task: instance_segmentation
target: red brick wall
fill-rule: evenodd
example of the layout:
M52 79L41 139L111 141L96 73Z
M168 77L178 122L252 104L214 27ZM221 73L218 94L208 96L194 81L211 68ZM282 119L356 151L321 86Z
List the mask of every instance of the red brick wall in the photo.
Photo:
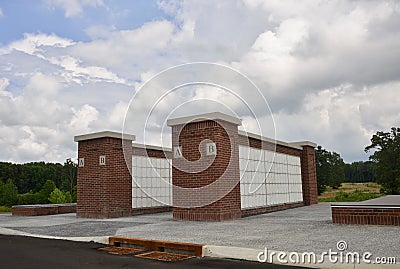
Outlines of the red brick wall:
M216 156L205 156L205 144L200 148L203 152L204 156L203 161L198 163L185 163L184 158L173 158L172 178L173 182L173 218L179 220L195 220L218 221L234 219L241 217L240 204L239 165L238 142L238 134L237 125L223 121L215 121L207 120L201 122L191 123L184 125L173 126L172 131L172 143L173 147L180 145L182 148L183 157L189 161L194 162L200 159L200 155L199 146L203 140L208 139L216 143L217 148L217 152ZM211 163L213 164L203 171L196 173L185 172L188 171L194 171ZM207 203L212 196L219 197L220 199L209 204ZM187 189L182 191L175 186L181 187ZM200 188L208 185L209 189ZM189 205L194 205L195 207L186 208Z
M260 149L272 151L277 151L275 152L280 153L301 157L302 153L302 150L289 147L272 143L271 142L263 141L254 138L241 135L239 135L239 145Z
M15 216L34 216L51 215L60 214L71 213L75 213L76 211L76 205L75 203L72 203L68 204L51 204L45 205L47 204L35 205L25 205L13 206L12 209L12 215Z
M172 207L168 206L160 206L160 207L142 208L133 208L132 211L132 215L138 215L149 214L153 214L165 212L169 212L172 211Z
M400 226L400 208L368 208L336 207L331 207L332 213L332 219L333 223L338 224L347 224L370 225L389 225Z
M106 218L119 217L131 215L132 211L132 179L129 170L132 164L132 141L106 137L82 141L78 142L78 158L84 158L84 167L78 167L77 202L77 217L100 218ZM99 156L106 156L106 165L99 165ZM122 142L124 145L127 160L125 161Z
M317 183L316 170L315 153L315 149L310 146L303 146L303 150L301 156L302 185L303 199L305 205L310 205L318 203L318 196Z
M139 147L133 147L133 155L135 156L139 156L155 158L162 158L171 159L172 157L172 156L171 152L165 152L161 150L150 149L146 149Z
M304 206L304 202L297 202L293 203L290 203L274 205L262 207L247 209L242 210L242 217L252 216L255 215L273 212L287 209L299 207Z

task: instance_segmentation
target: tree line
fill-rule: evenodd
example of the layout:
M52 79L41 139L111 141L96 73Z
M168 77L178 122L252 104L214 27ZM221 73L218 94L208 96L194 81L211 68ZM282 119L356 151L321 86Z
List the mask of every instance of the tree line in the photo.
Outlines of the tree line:
M0 205L9 206L20 204L34 204L76 202L77 165L68 158L63 164L57 163L34 162L23 164L15 164L7 162L0 162Z
M369 161L364 161L354 162L350 164L346 164L338 153L328 151L320 146L316 147L316 167L318 187L318 194L324 192L327 186L337 189L344 182L378 182L382 187L381 192L387 194L400 194L400 128L392 127L390 132L385 132L379 131L372 136L370 145L364 148L366 153L372 153L369 157Z
M375 176L375 163L371 161L361 161L350 163L345 163L339 154L333 151L332 152L328 151L320 146L318 146L315 151L316 155L316 165L318 185L318 193L320 194L325 191L327 186L337 189L340 187L343 182L361 183L366 182L376 182L377 180Z

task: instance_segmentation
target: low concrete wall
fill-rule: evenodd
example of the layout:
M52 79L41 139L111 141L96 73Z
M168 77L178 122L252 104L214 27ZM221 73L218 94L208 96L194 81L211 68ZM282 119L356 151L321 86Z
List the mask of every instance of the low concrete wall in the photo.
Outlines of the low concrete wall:
M12 209L12 215L15 216L35 216L50 215L61 214L72 213L76 213L76 203L70 203L66 204L45 204L27 205L23 205L13 206Z

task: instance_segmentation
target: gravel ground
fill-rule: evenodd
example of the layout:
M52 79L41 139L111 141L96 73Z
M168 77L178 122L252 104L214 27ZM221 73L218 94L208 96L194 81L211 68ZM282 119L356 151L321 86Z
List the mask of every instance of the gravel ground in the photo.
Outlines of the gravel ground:
M199 222L173 221L171 213L165 213L104 220L82 219L76 218L75 214L68 214L53 216L29 217L13 217L9 214L0 215L0 227L9 228L20 231L38 234L58 236L91 236L114 235L195 243L213 245L232 246L261 249L265 247L273 250L302 252L313 251L317 254L329 250L336 251L336 243L341 240L347 241L348 251L357 251L361 253L368 251L372 253L374 257L395 257L400 261L400 249L398 248L400 240L400 227L388 226L377 226L335 225L331 223L330 203L321 203L316 205L287 210L239 219L234 221L220 222Z

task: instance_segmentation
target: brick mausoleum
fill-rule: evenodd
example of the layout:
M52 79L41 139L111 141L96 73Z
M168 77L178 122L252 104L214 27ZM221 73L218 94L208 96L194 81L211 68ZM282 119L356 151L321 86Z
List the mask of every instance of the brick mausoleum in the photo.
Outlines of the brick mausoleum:
M108 218L167 211L173 211L173 219L180 220L216 221L230 220L252 215L317 203L317 183L315 165L315 143L303 142L288 143L237 130L241 123L240 119L221 113L209 113L168 120L167 124L172 128L172 149L163 148L133 143L135 136L107 131L77 136L75 140L78 144L78 168L77 217Z

